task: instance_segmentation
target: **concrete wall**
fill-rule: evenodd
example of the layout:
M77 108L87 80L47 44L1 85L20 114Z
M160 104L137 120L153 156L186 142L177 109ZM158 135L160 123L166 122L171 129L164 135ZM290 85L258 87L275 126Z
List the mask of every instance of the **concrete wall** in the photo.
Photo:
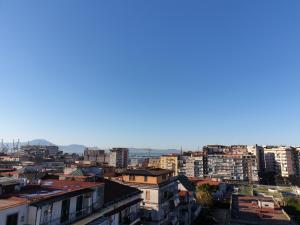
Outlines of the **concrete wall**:
M123 175L123 181L126 182L134 183L145 184L158 184L167 180L168 180L170 176L171 178L171 174L167 174L163 176L146 176L147 178L145 182L145 176L134 175L134 180L130 180L130 176L128 175Z
M18 213L18 225L23 225L27 224L28 208L28 206L26 205L20 205L22 206L13 207L15 208L10 208L3 210L0 211L0 223L1 225L5 225L6 223L7 216L13 214Z

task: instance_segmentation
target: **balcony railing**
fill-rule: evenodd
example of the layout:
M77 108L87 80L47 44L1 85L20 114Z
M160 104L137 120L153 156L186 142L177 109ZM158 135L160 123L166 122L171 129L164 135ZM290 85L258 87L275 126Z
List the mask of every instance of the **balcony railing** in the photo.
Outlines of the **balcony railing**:
M131 224L141 217L141 213L139 212L133 212L131 213L126 216L122 218L122 220L121 224L125 225L129 225Z
M62 219L61 217L57 218L42 218L43 221L41 221L40 225L69 225L89 215L93 212L93 207L86 207L88 208L84 208L83 210L72 213L70 213L66 219L62 221Z

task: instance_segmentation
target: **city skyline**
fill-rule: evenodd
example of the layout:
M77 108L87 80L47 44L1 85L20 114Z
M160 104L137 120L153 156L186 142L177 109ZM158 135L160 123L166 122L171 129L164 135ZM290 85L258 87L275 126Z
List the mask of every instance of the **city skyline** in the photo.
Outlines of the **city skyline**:
M88 146L111 147L115 146L153 148L177 148L196 149L207 144L271 144L300 145L300 121L299 88L300 28L299 2L265 1L216 1L181 3L176 1L126 2L92 2L88 4L77 1L68 2L54 1L42 3L38 1L15 2L0 1L0 103L0 138L8 141L19 138L24 141L39 138L44 138L59 145L72 144L82 144Z

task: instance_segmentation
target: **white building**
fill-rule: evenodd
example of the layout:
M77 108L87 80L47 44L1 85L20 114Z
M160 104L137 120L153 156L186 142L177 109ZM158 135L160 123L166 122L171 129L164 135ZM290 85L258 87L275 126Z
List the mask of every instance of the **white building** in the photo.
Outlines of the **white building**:
M277 175L284 177L288 177L293 175L297 175L297 165L296 163L297 161L295 148L291 147L279 146L265 146L264 149L266 172L273 172Z

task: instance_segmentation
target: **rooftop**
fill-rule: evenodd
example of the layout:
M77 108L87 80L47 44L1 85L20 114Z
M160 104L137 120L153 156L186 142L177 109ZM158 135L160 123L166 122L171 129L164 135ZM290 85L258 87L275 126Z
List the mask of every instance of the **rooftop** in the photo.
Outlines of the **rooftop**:
M125 185L106 179L104 181L105 185L104 198L104 204L107 205L111 203L112 203L123 200L131 196L136 195L141 193L141 191L139 189Z
M149 176L159 176L168 174L173 173L173 171L165 169L155 168L148 168L146 169L140 169L128 170L123 173L125 175L132 175Z
M4 210L10 208L15 207L26 204L27 203L26 199L19 197L14 196L10 197L9 196L5 198L1 198L0 201L0 210Z
M39 185L30 185L23 187L21 191L17 193L11 194L5 194L0 197L0 211L7 208L14 207L28 203L35 205L41 205L49 203L49 201L55 201L59 198L67 196L77 195L79 193L91 192L91 188L104 185L103 183L75 181L59 180L45 180ZM6 178L0 178L3 181L10 180L12 179Z
M235 224L235 223L243 225L244 224L266 225L270 224L275 225L292 225L292 223L280 207L272 198L268 197L251 196L239 195L232 195L232 223Z
M6 177L0 177L0 186L17 185L15 184L23 183L21 179Z

